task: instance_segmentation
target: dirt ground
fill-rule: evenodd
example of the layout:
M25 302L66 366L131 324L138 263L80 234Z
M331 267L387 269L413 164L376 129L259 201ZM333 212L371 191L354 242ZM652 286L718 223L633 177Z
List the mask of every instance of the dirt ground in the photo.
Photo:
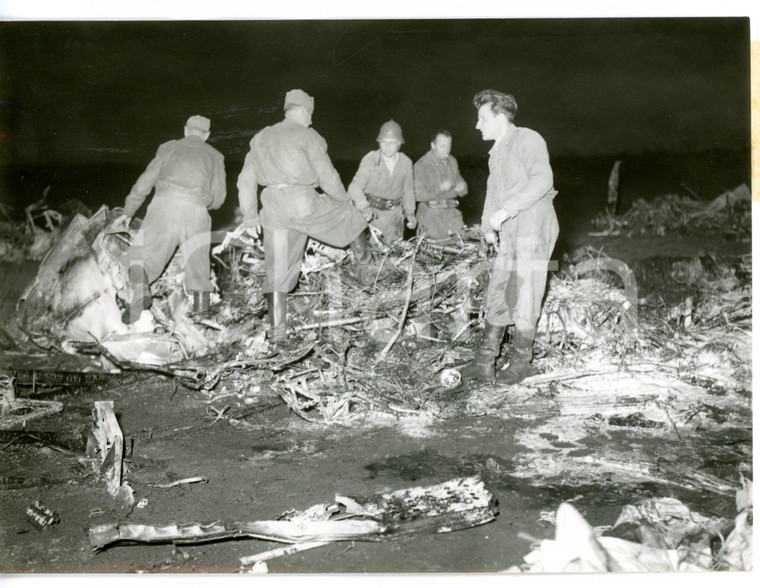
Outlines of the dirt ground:
M237 572L240 558L283 545L250 538L193 545L117 545L96 553L89 545L87 529L97 524L120 521L158 525L191 522L272 520L286 511L332 501L336 494L366 496L410 487L437 484L456 477L479 474L498 501L499 514L493 522L465 530L439 534L416 534L388 542L341 542L271 560L267 568L274 573L496 572L520 564L535 539L552 538L555 530L543 514L570 500L592 525L613 524L623 506L647 496L675 496L703 515L735 516L733 496L655 481L620 487L614 484L579 485L575 482L538 487L512 474L513 464L526 452L536 451L520 444L518 432L541 426L542 417L519 412L456 416L456 412L430 422L408 414L351 427L309 424L288 410L279 397L264 390L247 404L230 406L178 385L164 376L148 374L82 375L78 381L59 381L32 368L35 360L5 352L0 359L0 367L17 373L18 395L63 402L64 412L27 424L27 436L0 430L0 572L172 572ZM103 485L82 461L94 401L113 400L118 421L127 442L126 478L134 491L135 505L127 508L107 494ZM590 239L579 232L568 237L573 247L590 242L612 256L631 263L656 257L690 257L704 251L723 257L748 253L749 245L717 239L666 237L642 239ZM577 442L573 450L592 457L604 445L638 443L642 456L668 452L701 462L712 475L734 476L741 451L717 464L709 462L697 437L674 447L647 446L646 436L634 439L623 431L613 439L590 436ZM33 265L5 266L0 270L2 324L10 325L17 296L36 271ZM44 532L33 527L24 511L36 500L57 512L61 522ZM566 448L560 438L544 434L546 454ZM159 484L197 476L208 481L160 489ZM751 430L736 430L734 443L751 446Z

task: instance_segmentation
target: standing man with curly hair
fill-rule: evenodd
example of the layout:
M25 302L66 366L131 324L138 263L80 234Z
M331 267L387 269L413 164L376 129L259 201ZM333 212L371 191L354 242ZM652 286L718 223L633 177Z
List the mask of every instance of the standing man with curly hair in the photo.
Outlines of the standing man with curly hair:
M557 193L553 186L553 174L545 141L536 131L513 124L518 105L512 95L493 90L484 90L475 95L473 103L478 113L476 129L480 131L484 141L495 141L490 151L486 199L482 215L482 227L486 240L498 246L485 299L485 325L481 342L474 359L461 371L464 379L491 380L495 377L494 362L498 355L507 326L514 325L512 340L513 354L506 369L498 373L497 383L516 384L532 374L532 347L547 279L548 265L559 231L553 200Z

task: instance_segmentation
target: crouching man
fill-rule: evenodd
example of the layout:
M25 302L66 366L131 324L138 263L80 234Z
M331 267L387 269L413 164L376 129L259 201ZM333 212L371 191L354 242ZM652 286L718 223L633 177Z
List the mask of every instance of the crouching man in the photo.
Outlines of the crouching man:
M125 222L134 215L154 188L155 192L139 230L126 254L131 301L122 316L123 323L132 324L138 320L142 312L150 307L152 301L149 285L159 278L178 247L183 253L186 290L193 294L193 311L199 315L208 311L210 293L213 289L210 279L210 262L209 258L211 218L207 210L220 208L226 197L226 182L223 155L206 143L210 133L210 119L196 115L189 118L184 128L184 138L163 143L158 149L156 155L131 189L124 206Z
M485 297L485 326L481 342L474 358L462 371L463 378L489 381L494 378L494 363L499 353L507 326L514 324L512 342L513 354L506 369L498 373L497 383L516 384L532 374L532 347L547 279L548 263L558 236L559 228L552 200L557 193L553 186L553 176L545 141L538 133L527 128L518 127L512 122L518 109L514 96L493 90L484 90L473 97L478 113L476 129L480 130L484 141L495 141L490 153L486 198L482 216L482 227L486 239L498 247Z
M365 232L367 224L359 210L354 207L327 153L327 144L318 132L311 128L314 99L302 90L291 90L285 95L284 120L261 130L253 138L237 183L240 205L244 215L243 225L257 236L263 227L266 274L263 289L267 299L270 324L270 338L277 344L287 340L287 295L297 284L306 241L310 237L335 247L351 247L357 267L356 275L364 285L371 283L370 266L372 258ZM260 216L258 210L257 185L263 185ZM316 192L318 186L325 194Z

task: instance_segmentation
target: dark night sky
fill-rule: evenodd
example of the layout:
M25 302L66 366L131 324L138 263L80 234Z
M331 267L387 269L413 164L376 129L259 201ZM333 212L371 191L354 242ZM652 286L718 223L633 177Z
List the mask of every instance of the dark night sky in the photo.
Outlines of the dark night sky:
M212 118L212 143L231 161L241 160L253 131L280 120L284 91L298 86L316 97L314 127L327 139L333 159L355 160L372 148L380 124L392 117L404 127L407 154L418 158L427 148L429 134L441 126L454 132L454 155L485 155L491 144L484 145L474 127L473 93L489 87L513 93L520 106L516 124L537 129L546 138L553 156L745 148L750 142L749 20L740 18L665 19L280 21L92 22L0 22L0 144L4 160L25 164L147 161L159 143L179 136L187 115L199 113Z

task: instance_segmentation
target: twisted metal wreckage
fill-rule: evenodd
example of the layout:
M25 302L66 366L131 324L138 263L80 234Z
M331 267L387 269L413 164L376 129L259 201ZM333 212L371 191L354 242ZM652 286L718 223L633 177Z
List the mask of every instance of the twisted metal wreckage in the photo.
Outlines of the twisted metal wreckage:
M372 287L359 287L346 270L348 253L313 242L308 246L298 287L290 297L292 347L273 351L266 338L264 298L259 286L264 269L261 245L235 232L213 251L223 297L216 296L210 319L189 318L190 302L182 287L181 260L176 257L152 289L154 304L135 325L123 325L118 299L124 295L126 273L118 261L133 234L114 229L115 216L105 206L90 217L76 216L40 265L36 279L26 288L18 303L18 323L29 341L45 349L96 357L103 370L146 370L163 374L212 399L243 400L264 386L279 395L296 415L315 424L366 423L380 413L408 419L444 418L459 414L510 416L531 422L517 435L520 445L534 450L516 454L511 474L537 485L598 483L600 487L651 482L727 495L740 494L744 485L704 471L699 459L666 459L668 442L687 444L698 437L720 454L722 441L751 430L751 257L747 255L727 264L708 255L669 262L661 278L689 293L680 301L667 303L653 294L639 298L633 270L589 247L578 251L551 277L536 340L536 375L507 390L490 385L463 385L455 369L469 358L478 331L480 304L487 279L489 250L475 229L443 242L417 238L388 247L373 238L376 278ZM578 450L589 435L608 437L620 428L637 437L663 442L656 451L621 449L614 444L593 456ZM743 442L731 448L733 463L751 464L751 447ZM113 529L102 529L97 544L120 539ZM552 569L552 563L537 564L535 555L526 569ZM740 513L751 536L746 500ZM246 529L211 529L226 534L245 533ZM149 532L141 538L150 541L164 536ZM591 564L612 569L607 558ZM730 569L747 569L740 561Z

